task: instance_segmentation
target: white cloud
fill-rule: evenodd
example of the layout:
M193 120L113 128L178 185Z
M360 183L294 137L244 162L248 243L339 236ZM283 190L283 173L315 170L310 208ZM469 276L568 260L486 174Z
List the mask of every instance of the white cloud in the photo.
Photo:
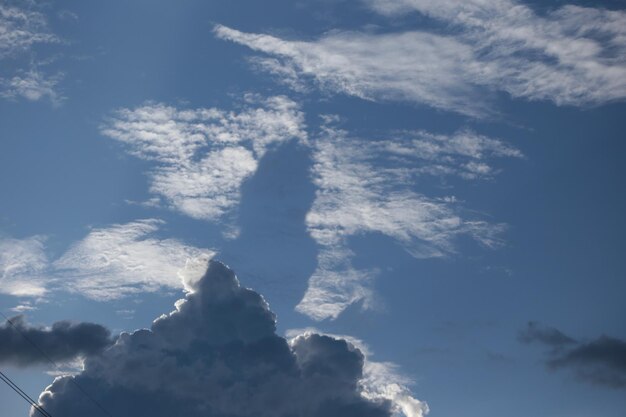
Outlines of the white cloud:
M50 261L46 254L45 239L38 236L22 239L0 238L0 292L16 296L29 297L41 297L54 290L75 292L92 299L101 300L115 299L139 292L154 292L164 288L188 290L193 283L202 276L208 260L214 255L213 251L186 245L175 239L159 239L153 236L164 222L154 219L147 219L123 224L115 224L105 228L94 229L84 238L74 244L58 259ZM24 303L18 308L25 310L33 306L29 303Z
M153 219L148 219L93 230L83 239L70 247L68 251L53 263L55 274L64 278L63 285L65 290L77 292L87 297L102 300L117 298L139 292L154 292L164 288L180 289L184 286L189 289L189 284L202 276L207 261L213 256L214 252L185 245L180 241L173 239L158 239L152 236L163 222Z
M266 65L255 65L280 77L285 74L289 85L296 85L296 75L304 81L310 79L325 91L338 92L372 100L402 100L427 104L436 108L452 110L478 117L487 112L487 108L475 100L478 90L466 80L461 68L472 59L472 52L470 48L454 39L422 32L413 32L380 35L354 32L331 32L314 41L289 41L268 35L244 33L224 26L217 26L215 32L218 37L245 45L257 51L272 55L275 59L262 61Z
M53 105L59 105L65 97L61 96L56 87L62 78L62 74L58 74L54 76L48 76L39 70L31 69L30 71L20 73L7 80L0 79L0 87L3 87L0 91L0 96L11 99L21 97L31 101L37 101L47 97Z
M286 331L286 336L293 342L296 338L312 334L322 334L333 338L346 340L360 350L364 356L363 375L359 383L362 397L372 400L386 400L391 402L395 417L424 417L429 411L428 404L413 397L409 386L414 382L401 373L396 364L389 362L378 362L371 359L373 353L367 344L361 340L352 336L335 334L322 332L315 328L310 327L303 329L290 329Z
M262 100L257 97L248 96L246 106L238 113L212 108L206 109L182 110L161 104L151 104L134 109L121 109L102 129L102 134L126 144L129 152L137 157L155 162L156 166L150 172L150 192L164 197L172 208L196 219L215 220L228 213L238 205L241 184L256 171L259 160L271 146L296 138L305 141L304 118L296 103L283 96L272 97Z
M416 258L444 257L455 253L454 241L460 235L469 235L486 247L494 248L503 244L500 235L506 226L462 217L454 198L432 198L414 191L417 178L426 175L448 176L455 175L468 180L489 177L496 172L486 163L493 157L522 157L521 152L499 140L464 131L448 136L417 132L408 133L398 139L364 141L349 138L344 131L326 128L315 143L313 177L317 190L313 205L306 217L307 228L320 247L317 269L309 280L309 286L297 309L315 319L335 318L350 304L361 301L366 308L372 304L372 294L367 284L376 275L376 271L356 270L351 263L353 253L348 246L349 237L370 233L378 233L393 238ZM469 163L483 168L468 168Z
M626 96L626 12L569 5L553 9L541 16L530 7L516 0L498 0L486 2L481 0L393 0L365 0L378 12L388 15L395 15L415 11L455 26L461 31L456 37L476 50L476 67L473 72L475 82L493 86L514 96L537 100L547 99L559 104L582 105L603 103L616 100L623 100Z
M46 98L54 105L60 104L63 99L57 88L63 74L50 75L46 74L39 68L40 64L33 49L34 45L60 43L61 41L57 36L49 31L46 16L24 2L20 2L19 6L13 5L8 1L0 0L0 60L3 64L3 69L0 73L0 97L11 99L21 97L33 102ZM31 54L29 70L19 69L19 63L17 70L8 70L15 65L8 65L9 60L13 60L27 53Z
M450 35L420 31L393 32L382 34L333 31L311 41L287 40L268 35L244 33L224 26L217 26L214 31L218 37L242 44L273 57L257 67L286 78L288 84L295 85L296 78L313 80L323 89L375 100L406 100L478 117L490 114L487 98L493 91L504 91L514 97L532 100L549 100L559 105L596 105L626 98L626 12L565 5L541 17L526 6L512 0L480 1L444 0L367 0L373 9L385 15L395 15L412 11L418 11L446 24Z
M59 38L55 35L49 32L45 16L39 12L21 7L11 6L8 1L2 0L0 3L0 58L12 55L27 50L36 44L43 43L54 43L59 42Z
M45 294L46 290L43 277L48 264L48 260L44 248L45 238L38 236L34 236L24 239L0 238L0 292L16 296L41 296Z

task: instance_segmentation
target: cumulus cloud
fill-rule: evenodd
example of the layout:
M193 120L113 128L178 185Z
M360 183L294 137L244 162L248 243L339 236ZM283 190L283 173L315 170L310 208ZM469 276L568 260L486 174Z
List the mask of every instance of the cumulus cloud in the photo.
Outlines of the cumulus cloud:
M551 370L564 369L571 369L580 380L597 385L621 389L626 388L626 341L605 335L590 341L580 341L567 336L557 329L543 326L537 323L531 322L520 334L520 340L526 343L539 342L551 348L547 353L546 366Z
M436 108L455 111L472 116L481 116L491 113L484 98L491 91L503 91L514 97L532 100L549 100L559 105L587 106L622 100L626 94L626 12L566 5L540 16L529 7L514 0L500 0L488 2L477 0L365 0L374 10L384 15L393 16L417 11L442 23L448 34L413 31L378 34L373 33L333 31L311 41L287 40L263 34L249 34L219 25L215 30L218 37L242 44L272 57L263 59L265 64L256 66L278 75L288 74L287 81L293 85L296 78L311 79L324 89L376 100L383 99L404 100L423 103Z
M432 198L414 191L416 180L424 176L457 176L467 180L490 177L497 172L488 164L490 159L497 157L522 157L521 152L500 140L485 137L469 131L462 131L450 136L432 134L425 132L409 132L398 138L365 141L348 137L345 131L326 127L314 144L313 161L313 179L317 189L313 205L306 217L307 228L320 247L317 269L309 280L309 286L297 310L317 319L335 318L350 304L363 300L365 308L372 302L368 282L376 275L376 271L354 269L351 262L354 254L349 248L347 241L350 237L370 233L378 233L393 238L416 258L442 257L455 253L454 240L460 235L469 235L486 247L495 248L502 244L500 234L505 226L501 224L492 224L479 219L464 219L453 199Z
M9 61L15 61L22 55L28 52L35 56L32 48L36 45L60 43L61 39L49 30L46 16L35 9L34 5L27 2L15 2L7 0L0 0L0 62L4 62L3 69L0 73L0 97L11 99L20 97L32 101L36 101L47 98L55 105L59 105L63 98L58 91L58 84L63 74L48 75L38 67L37 59L30 58L31 64L29 70L20 69L18 64L16 71L9 71L15 65L8 65Z
M343 339L358 348L364 356L363 376L359 383L362 395L369 399L378 400L382 399L390 402L394 415L410 417L423 417L430 411L427 403L414 398L408 386L414 382L401 373L396 364L389 362L379 362L371 359L373 354L368 345L359 339L348 335L340 335L322 332L315 328L306 328L304 329L291 329L286 332L287 337L292 339L313 334L322 334L337 339Z
M0 292L18 296L43 296L47 291L60 290L74 292L96 300L109 300L140 292L155 292L161 289L187 289L203 275L205 262L215 254L211 251L187 245L175 239L160 239L154 236L163 222L156 219L145 219L123 224L116 224L103 228L95 228L83 239L73 244L68 250L55 260L48 259L43 238L38 236L24 239L0 239L0 271L2 275L0 282Z
M246 106L238 113L214 108L180 109L162 104L150 104L134 109L121 109L102 128L102 134L125 144L128 151L136 157L154 162L155 166L148 174L151 180L150 191L164 198L173 209L196 219L217 220L234 209L238 203L241 183L256 171L260 159L269 148L295 138L305 141L304 118L296 103L286 97L280 96L264 99L248 96Z
M220 263L211 262L204 278L195 284L192 292L176 304L176 311L158 318L150 328L120 335L115 344L100 354L87 358L82 372L74 376L59 377L40 395L39 402L51 415L80 416L94 414L94 404L76 389L79 385L112 415L195 416L325 416L392 416L392 405L388 400L368 398L361 393L360 382L363 376L364 356L354 345L344 340L317 334L305 334L289 341L275 334L275 317L264 300L258 293L240 286L233 272Z
M46 364L50 361L69 361L77 358L96 354L113 343L109 330L102 326L90 323L74 323L67 321L56 322L50 328L36 327L27 324L24 317L20 315L12 318L0 326L0 363L23 366ZM45 356L41 353L45 351Z

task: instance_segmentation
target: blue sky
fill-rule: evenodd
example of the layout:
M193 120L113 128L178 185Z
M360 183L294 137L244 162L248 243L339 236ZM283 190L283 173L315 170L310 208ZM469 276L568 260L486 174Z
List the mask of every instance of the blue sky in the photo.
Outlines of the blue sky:
M168 2L159 1L41 2L0 0L0 308L6 316L24 315L30 326L43 328L61 320L100 323L115 335L147 327L195 285L211 257L231 266L243 285L261 293L278 317L277 334L292 337L307 330L348 338L365 352L369 393L392 402L397 416L436 416L623 416L626 379L625 274L626 198L623 191L626 78L626 13L619 1L548 2L427 0ZM52 381L57 370L37 363L25 366L0 357L1 369L35 398ZM27 416L29 406L5 386L0 396L6 416ZM77 371L76 361L61 361L61 368Z

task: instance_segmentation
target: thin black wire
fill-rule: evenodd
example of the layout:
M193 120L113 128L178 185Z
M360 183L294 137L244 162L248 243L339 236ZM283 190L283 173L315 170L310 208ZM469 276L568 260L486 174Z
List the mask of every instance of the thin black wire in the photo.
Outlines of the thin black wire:
M37 403L4 373L0 371L0 379L8 385L12 389L25 400L34 408L41 413L45 417L52 417L50 413L48 412L41 406Z
M0 311L0 313L11 326L27 341L46 359L56 368L59 369L59 365L55 362L41 349L19 329L5 314ZM75 380L75 378L69 378L69 381L74 384L83 395L84 395L102 411L108 417L113 417L105 408L85 391Z

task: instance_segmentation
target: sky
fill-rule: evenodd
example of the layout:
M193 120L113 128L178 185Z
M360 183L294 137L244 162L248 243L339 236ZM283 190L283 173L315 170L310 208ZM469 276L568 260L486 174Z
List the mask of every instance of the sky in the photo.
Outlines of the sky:
M413 0L181 1L141 0L104 2L0 0L0 313L0 369L54 416L261 416L526 417L623 417L626 409L626 260L625 181L626 81L626 12L622 1ZM0 388L1 417L41 415L4 384Z

